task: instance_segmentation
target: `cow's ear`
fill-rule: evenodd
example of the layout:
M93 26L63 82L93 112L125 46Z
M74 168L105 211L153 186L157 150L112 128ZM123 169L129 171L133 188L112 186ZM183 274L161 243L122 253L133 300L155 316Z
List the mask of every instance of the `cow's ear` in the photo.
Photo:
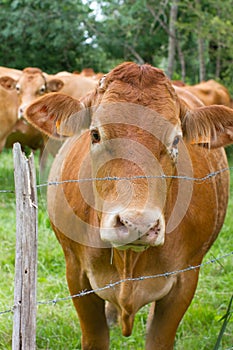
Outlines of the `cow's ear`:
M60 79L53 79L47 82L47 88L48 92L57 92L61 90L64 85L64 82Z
M57 138L71 136L79 132L83 129L88 127L90 123L88 110L85 109L80 101L69 96L64 94L56 93L50 93L38 99L27 108L25 117L31 124L42 132L50 137Z
M8 90L12 90L15 89L16 84L16 80L15 80L12 78L7 76L4 76L0 77L0 85L6 89Z
M229 145L233 143L233 109L224 106L216 105L201 107L192 110L186 111L185 115L182 119L182 127L184 136L189 142L193 144L206 145L210 148L215 148Z

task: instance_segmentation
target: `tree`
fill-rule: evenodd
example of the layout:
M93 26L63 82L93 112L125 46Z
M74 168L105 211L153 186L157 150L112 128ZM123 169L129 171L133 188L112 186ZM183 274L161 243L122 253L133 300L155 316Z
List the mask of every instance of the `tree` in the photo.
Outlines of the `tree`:
M231 34L233 30L232 18L233 14L232 0L139 0L67 0L61 1L43 0L2 0L0 7L0 29L1 33L0 48L0 65L22 69L27 66L37 66L49 73L65 70L80 70L85 67L91 67L96 71L106 72L122 61L133 60L141 64L146 62L161 68L168 72L169 76L174 79L179 79L192 84L204 79L214 78L221 79L232 88L233 66L233 38Z
M174 0L171 5L170 15L169 26L169 35L168 54L168 66L167 71L168 77L172 78L174 66L175 54L177 44L175 43L177 42L176 37L176 24L178 9L178 0Z
M69 70L76 69L76 57L81 56L85 56L86 43L85 42L88 36L86 29L83 25L83 21L88 15L90 11L88 6L83 4L81 1L67 0L61 2L32 0L15 0L13 1L5 0L1 6L0 17L0 27L2 40L0 44L1 58L1 64L3 65L21 68L28 66L38 66L44 70L52 72L65 69Z
M233 39L231 34L233 27L232 21L233 11L232 1L226 0L219 2L216 0L205 0L201 1L197 0L183 0L179 2L179 9L177 25L177 36L181 39L180 43L185 53L185 59L188 63L187 68L187 75L191 78L191 82L199 82L200 80L213 78L218 79L223 79L229 87L230 75L232 78Z
M96 21L91 29L89 25L89 30L95 38L95 43L107 53L108 60L118 61L129 60L133 60L141 64L145 62L159 65L162 59L166 54L166 49L163 43L167 41L167 36L160 24L159 20L155 20L150 10L151 7L155 12L159 13L159 17L164 15L164 10L161 10L168 1L162 1L128 0L121 1L115 0L111 1L104 1L96 0L100 7L102 15L100 19Z

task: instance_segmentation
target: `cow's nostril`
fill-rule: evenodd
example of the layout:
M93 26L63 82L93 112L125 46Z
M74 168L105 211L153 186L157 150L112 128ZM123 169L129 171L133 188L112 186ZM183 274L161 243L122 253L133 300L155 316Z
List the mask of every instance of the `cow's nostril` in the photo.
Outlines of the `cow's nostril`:
M133 226L133 224L127 219L123 217L119 216L118 215L117 222L119 223L118 226L122 226L122 225L127 227L129 228Z
M118 215L116 218L116 220L115 225L114 225L118 232L119 237L122 237L122 239L126 239L124 238L129 235L129 230L127 224L125 223L129 221L123 219Z
M119 227L123 225L123 224L119 216L117 216L116 221L115 227Z
M128 222L128 221L121 218L120 218L119 214L116 219L116 222L115 227L117 227L126 226Z

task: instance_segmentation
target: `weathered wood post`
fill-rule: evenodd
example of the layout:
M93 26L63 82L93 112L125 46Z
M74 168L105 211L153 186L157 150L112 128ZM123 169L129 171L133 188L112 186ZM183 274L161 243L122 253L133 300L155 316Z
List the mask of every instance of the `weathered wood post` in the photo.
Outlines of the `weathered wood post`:
M38 233L37 204L36 179L34 164L34 159L33 154L27 159L21 150L20 144L16 143L13 148L14 160L14 169L16 200L16 244L15 267L15 282L14 305L14 315L12 345L12 350L32 350L36 349L36 292L37 270L37 231Z

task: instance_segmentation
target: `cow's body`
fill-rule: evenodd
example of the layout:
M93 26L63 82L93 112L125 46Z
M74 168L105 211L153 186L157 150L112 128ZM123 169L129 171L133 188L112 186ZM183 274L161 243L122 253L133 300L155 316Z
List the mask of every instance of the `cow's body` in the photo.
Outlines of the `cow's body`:
M54 229L65 252L67 268L67 275L70 291L73 296L83 290L96 289L123 279L161 274L182 269L200 264L204 255L213 242L223 222L228 195L227 172L223 175L205 184L194 184L193 193L194 199L181 224L172 233L167 235L164 245L160 247L150 248L141 254L131 250L121 251L116 249L92 248L84 241L85 245L81 245L63 235L62 231L67 232L68 223L74 227L70 229L71 238L77 235L75 240L82 241L78 236L83 234L82 223L74 222L74 209L75 211L75 219L81 216L83 220L92 225L98 225L97 213L85 203L82 195L74 184L53 187L49 187L48 194L48 210ZM157 324L153 332L153 337L161 336L161 329L165 326L164 334L165 338L170 337L168 329L177 324L181 316L192 299L198 277L198 271L196 270L167 277L155 278L142 281L134 281L122 283L115 287L97 293L99 297L112 302L117 308L121 317L123 335L130 335L132 330L134 315L144 305L165 297L161 304L171 301L166 315L158 317ZM72 148L66 144L64 155L56 157L50 176L50 181L76 179L78 170L89 151L88 147L90 143L89 135L84 136ZM217 150L205 159L208 151L198 146L193 146L194 159L201 159L202 167L201 171L196 171L194 176L203 177L213 171L227 167L225 155L222 151ZM88 311L85 317L90 317L87 323L94 322L93 326L100 325L99 316L95 310L97 304L104 306L101 298L92 307L91 300L96 298L95 294L84 298L76 302L77 310L83 309ZM59 203L64 203L64 191L66 200L73 192L68 208L76 208L62 214ZM207 204L212 206L207 220L206 208ZM163 305L158 306L158 313L163 313ZM130 169L121 175L131 176ZM66 165L64 169L59 165L64 164L61 158L65 159ZM151 347L147 349L160 349L160 347ZM224 191L221 182L225 182ZM117 175L116 168L112 175ZM175 330L171 329L172 336ZM56 226L64 229L59 230Z
M189 91L196 96L206 105L212 105L216 104L228 106L230 107L231 105L231 99L230 94L226 87L216 81L212 79L211 79L192 86L186 85L182 88Z
M177 174L201 178L214 171L227 167L227 160L222 145L232 143L233 112L225 107L216 107L223 119L221 135L217 136L213 130L220 122L213 117L216 112L215 107L210 111L196 100L178 98L170 84L161 71L146 65L140 67L132 63L125 63L108 74L95 93L85 99L80 103L69 98L59 111L64 96L42 98L27 110L28 119L46 133L56 132L63 135L70 134L72 127L66 123L75 111L82 113L84 105L93 109L75 117L71 124L86 124L91 116L91 130L70 139L62 147L53 164L50 175L50 181L65 181L64 184L48 187L48 210L52 225L65 254L67 280L72 296L84 290L98 289L95 293L73 299L81 324L83 349L109 349L109 333L105 312L105 300L109 301L117 310L121 320L123 335L131 335L135 314L143 305L153 302L147 328L146 349L172 349L177 328L194 295L198 279L198 269L169 275L169 272L185 269L199 264L219 233L224 220L228 198L228 173L224 172L206 181L199 182L178 179ZM205 113L212 114L211 131L204 131ZM181 121L185 142L179 146L179 156L177 146L181 133ZM88 179L97 177L96 181L69 182L65 180ZM106 285L125 280L111 288L100 289ZM153 278L131 279L158 275ZM202 146L203 142L210 144L207 148ZM142 176L155 176L151 180Z
M22 119L17 119L17 120L14 126L8 136L5 143L5 147L8 148L12 148L14 143L19 142L21 145L22 149L26 149L26 147L28 147L32 150L44 149L44 139L41 133L37 129L33 127L28 123L27 124L26 120L21 118Z

